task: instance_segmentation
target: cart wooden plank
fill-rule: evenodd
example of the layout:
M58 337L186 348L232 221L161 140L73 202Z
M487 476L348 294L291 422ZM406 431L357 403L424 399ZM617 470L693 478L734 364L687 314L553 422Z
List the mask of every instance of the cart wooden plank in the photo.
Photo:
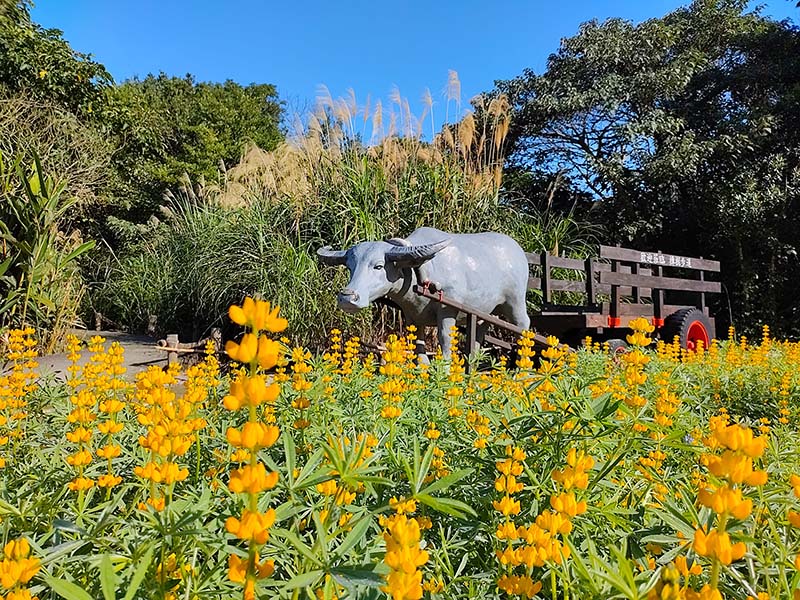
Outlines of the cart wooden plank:
M650 276L638 274L629 274L614 272L600 272L600 284L607 284L615 286L647 287L651 289L668 290L675 290L697 292L706 292L719 293L721 290L721 284L717 282L695 280L667 277Z
M720 261L653 252L646 252L624 248L600 245L600 257L606 259L668 267L720 272Z
M550 283L552 291L563 291L583 293L586 294L587 286L585 280L559 280L551 279ZM595 279L594 292L601 294L610 294L611 290L611 285L605 284L598 284ZM529 277L528 282L528 290L537 290L541 289L541 279L538 277ZM631 296L634 289L629 286L622 286L619 293L623 296ZM639 290L641 297L648 297L652 294L650 288L640 287Z
M507 341L487 334L484 337L484 342L500 347L508 351L514 350L514 345Z

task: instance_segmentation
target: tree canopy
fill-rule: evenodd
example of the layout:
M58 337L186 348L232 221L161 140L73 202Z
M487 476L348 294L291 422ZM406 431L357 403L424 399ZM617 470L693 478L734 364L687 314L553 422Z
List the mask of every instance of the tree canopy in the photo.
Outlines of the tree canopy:
M595 199L595 212L605 225L609 240L672 252L720 258L737 325L785 324L794 334L800 333L794 283L800 273L797 251L800 240L793 224L800 214L800 31L788 22L775 22L747 9L742 0L695 0L691 5L638 25L619 19L584 23L576 36L564 40L541 75L528 70L513 80L498 82L497 88L510 96L513 106L510 163L511 168L559 174Z
M116 109L109 119L111 129L119 137L120 155L117 162L128 185L157 201L167 187L174 187L185 174L192 179L215 179L220 171L238 162L247 144L252 143L266 150L272 150L283 137L279 127L282 110L275 86L267 84L254 84L242 86L230 80L223 83L199 83L190 75L180 78L162 74L150 75L141 80L134 79L108 90L109 104Z
M162 73L116 84L104 66L88 55L75 51L57 29L46 29L31 21L29 0L0 0L0 131L0 149L8 155L37 153L44 162L71 180L67 190L86 198L102 199L104 208L98 216L118 214L138 221L147 218L156 208L164 192L186 175L192 180L216 179L222 170L237 162L249 143L270 151L283 137L279 126L283 110L274 85L257 83L244 86L230 80L223 83L198 82L190 75L172 78Z
M0 86L13 93L24 93L29 99L51 103L76 114L89 114L102 108L104 104L104 90L114 81L103 65L97 62L89 55L75 51L63 38L62 31L55 29L46 29L31 21L29 0L17 2L2 0L0 11Z

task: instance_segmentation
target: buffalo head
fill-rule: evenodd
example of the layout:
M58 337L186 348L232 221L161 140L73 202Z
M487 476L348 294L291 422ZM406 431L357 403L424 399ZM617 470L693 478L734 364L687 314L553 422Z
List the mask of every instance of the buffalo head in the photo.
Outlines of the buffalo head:
M338 305L343 311L352 313L367 307L372 302L403 287L403 268L418 267L435 256L441 250L450 243L447 239L432 243L411 246L406 240L393 239L386 242L362 242L346 250L333 250L329 247L322 247L316 252L320 261L329 265L347 265L351 275L349 283L338 295Z

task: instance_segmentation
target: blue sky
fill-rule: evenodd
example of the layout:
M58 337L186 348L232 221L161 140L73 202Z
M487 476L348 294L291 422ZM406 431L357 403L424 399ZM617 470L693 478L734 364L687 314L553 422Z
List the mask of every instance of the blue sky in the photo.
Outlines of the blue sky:
M408 98L415 113L419 113L419 100L426 87L431 90L436 108L443 112L443 92L450 68L458 71L464 100L491 88L494 80L513 77L527 67L542 71L549 54L557 50L560 38L575 34L581 22L595 18L622 17L636 22L664 14L687 2L672 0L421 0L385 2L307 0L276 2L259 0L37 0L32 14L35 22L61 30L75 49L93 54L119 80L163 71L170 75L194 74L199 80L274 83L292 110L302 110L314 101L320 84L326 84L334 97L343 96L351 86L362 104L368 95L385 99L394 85ZM768 0L763 11L774 18L800 20L800 9L787 0Z

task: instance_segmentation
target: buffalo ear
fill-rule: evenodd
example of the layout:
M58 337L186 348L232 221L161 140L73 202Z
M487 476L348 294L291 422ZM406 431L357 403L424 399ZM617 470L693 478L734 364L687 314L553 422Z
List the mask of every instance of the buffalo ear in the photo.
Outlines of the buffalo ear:
M329 245L318 249L316 254L318 258L323 264L335 266L338 265L344 265L346 262L346 251L342 250L333 250Z
M399 246L388 250L385 254L386 260L394 262L399 266L404 267L412 267L419 266L434 257L440 251L450 244L449 238L433 243L409 246Z

